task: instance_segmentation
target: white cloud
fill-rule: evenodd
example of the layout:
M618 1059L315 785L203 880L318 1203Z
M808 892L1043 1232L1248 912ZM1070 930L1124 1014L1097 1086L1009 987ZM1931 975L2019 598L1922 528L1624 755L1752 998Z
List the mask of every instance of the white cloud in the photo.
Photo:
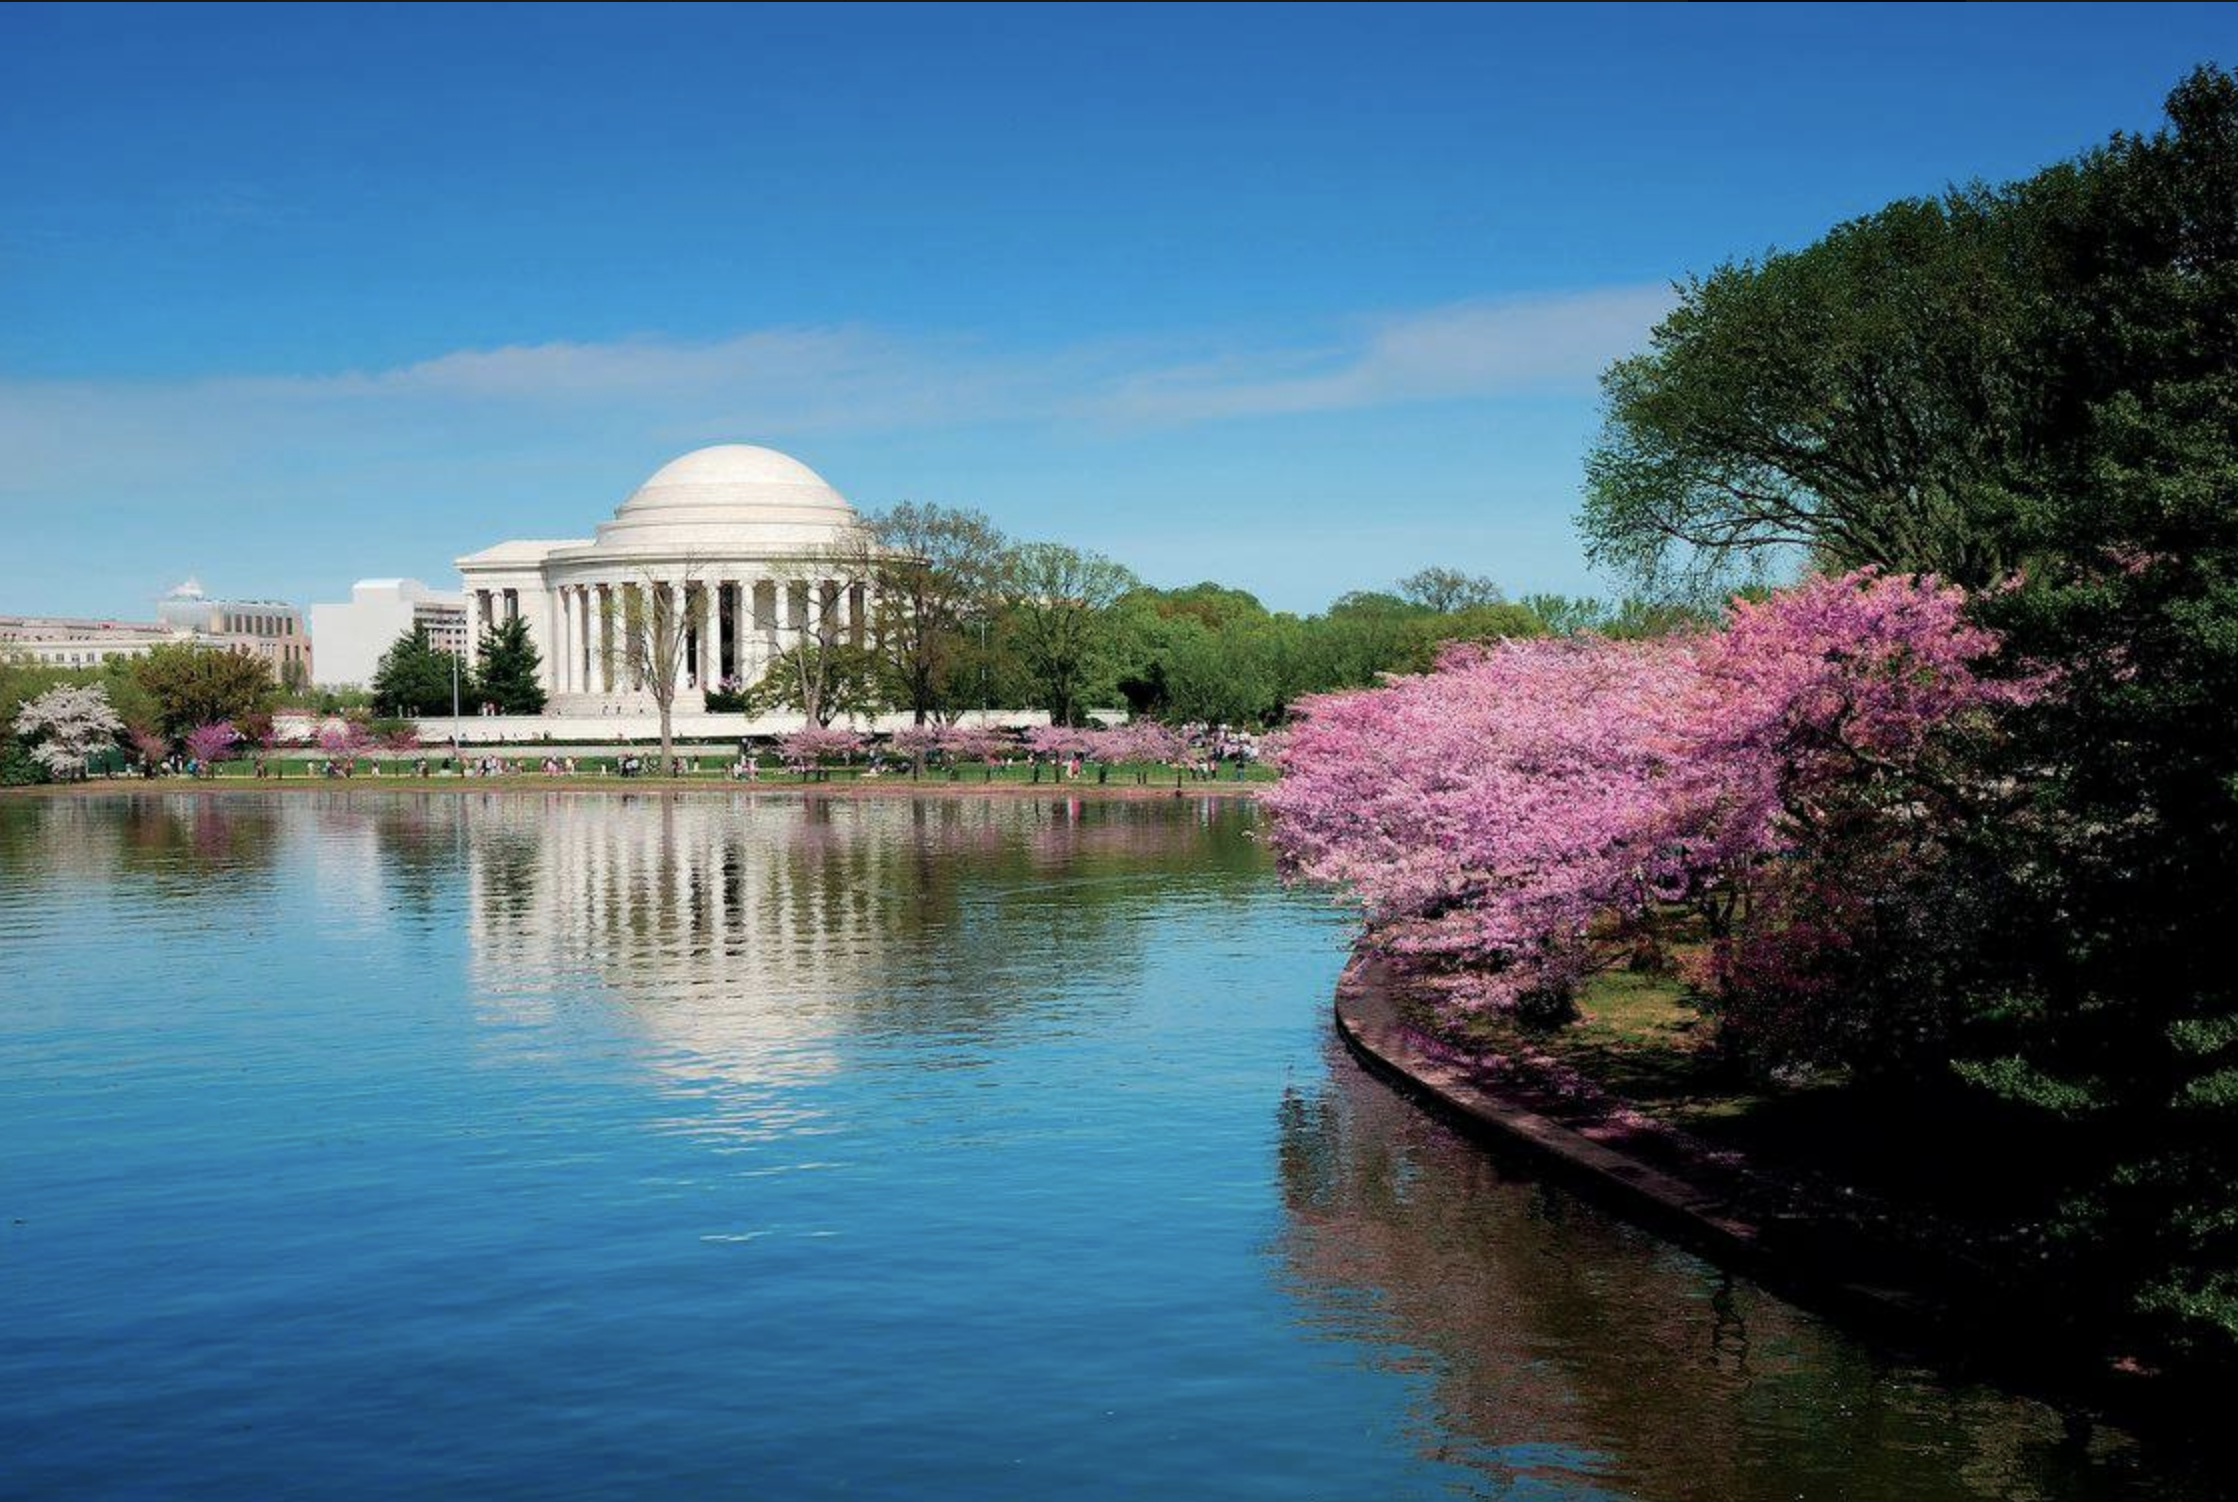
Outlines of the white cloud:
M1208 362L1147 372L1126 382L1106 398L1111 412L1148 421L1202 421L1225 417L1359 409L1442 399L1585 391L1609 362L1638 347L1644 334L1674 303L1667 287L1632 287L1547 296L1466 302L1363 321L1352 338L1316 350L1246 351Z
M208 497L274 476L470 460L481 469L549 459L556 449L615 442L662 449L709 441L1019 421L1130 426L1178 426L1257 416L1377 408L1427 401L1583 391L1607 362L1634 347L1671 300L1662 288L1623 288L1455 304L1366 319L1304 346L1231 335L998 352L966 337L911 336L856 326L758 330L704 342L660 337L467 349L388 369L285 376L216 376L168 381L0 381L0 496L61 503L159 485Z

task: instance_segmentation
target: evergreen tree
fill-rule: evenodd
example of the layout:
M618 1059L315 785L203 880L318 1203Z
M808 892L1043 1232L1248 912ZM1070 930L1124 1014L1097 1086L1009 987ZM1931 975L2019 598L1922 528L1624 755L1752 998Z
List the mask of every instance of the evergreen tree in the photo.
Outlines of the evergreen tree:
M525 619L515 618L501 622L482 635L474 677L474 701L496 705L500 713L528 715L542 713L547 699L540 680L540 655L529 635Z
M401 635L381 659L372 685L374 707L380 715L401 717L447 713L452 705L455 658L431 646L425 626L417 624Z

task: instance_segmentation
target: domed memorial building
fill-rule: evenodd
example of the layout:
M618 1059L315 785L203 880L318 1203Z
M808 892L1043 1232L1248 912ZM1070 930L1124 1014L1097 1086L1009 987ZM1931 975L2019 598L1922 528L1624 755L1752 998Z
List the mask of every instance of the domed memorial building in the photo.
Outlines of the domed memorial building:
M683 645L674 656L677 712L696 712L702 691L730 681L753 683L779 653L808 630L862 636L867 618L867 587L859 561L868 556L860 517L844 498L809 467L782 453L751 445L719 445L684 454L650 476L588 540L508 541L457 560L478 630L510 618L524 618L541 656L550 715L640 714L654 708L644 680L651 666L638 622L667 619L682 601Z

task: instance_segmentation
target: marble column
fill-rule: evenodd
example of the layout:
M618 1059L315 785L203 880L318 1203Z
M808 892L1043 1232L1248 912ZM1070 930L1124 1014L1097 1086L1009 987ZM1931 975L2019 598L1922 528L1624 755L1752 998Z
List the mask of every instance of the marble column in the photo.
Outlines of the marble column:
M579 586L569 585L562 590L563 612L561 650L565 663L565 691L573 695L584 691L580 645L583 603Z
M566 637L567 605L564 588L552 587L545 592L542 616L545 631L541 642L544 675L547 680L547 696L566 693Z
M569 693L581 693L585 689L581 647L584 604L580 586L570 585L564 589L565 613L562 648L567 662L566 675Z
M614 585L613 655L622 694L635 694L645 687L645 659L641 656L645 643L645 605L650 591L641 581Z
M554 628L547 653L548 669L552 679L552 692L558 695L571 692L568 675L570 628L572 613L571 592L565 585L552 590L550 612L554 620Z

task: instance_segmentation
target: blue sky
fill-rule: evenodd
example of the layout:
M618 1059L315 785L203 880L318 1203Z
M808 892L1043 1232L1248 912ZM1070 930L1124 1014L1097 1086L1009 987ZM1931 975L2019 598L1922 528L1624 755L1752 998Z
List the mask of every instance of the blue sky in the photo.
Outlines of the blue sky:
M1593 590L1572 526L1599 368L1640 341L1682 273L1813 236L1895 196L2023 173L2122 129L2152 128L2165 90L2194 62L2238 63L2238 7L1101 8L226 8L8 6L0 26L0 611L144 615L151 595L190 571L225 593L339 599L355 577L404 573L449 583L451 558L509 536L583 536L659 463L703 442L760 441L802 456L866 510L904 499L981 506L1012 532L1103 548L1160 584L1215 577L1297 610L1434 562L1494 575L1511 589Z

